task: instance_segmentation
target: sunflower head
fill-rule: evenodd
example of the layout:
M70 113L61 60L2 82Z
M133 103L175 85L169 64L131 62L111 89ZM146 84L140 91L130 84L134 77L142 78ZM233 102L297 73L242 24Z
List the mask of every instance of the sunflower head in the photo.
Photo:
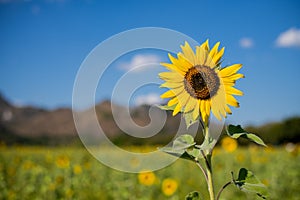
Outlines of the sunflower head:
M205 123L207 123L211 112L213 113L216 118L220 120L228 114L231 114L231 110L229 106L238 107L239 105L234 95L243 95L242 92L234 87L237 80L245 76L243 74L239 74L238 71L242 66L241 64L236 64L222 68L221 65L221 60L224 53L224 47L219 50L219 42L214 45L211 50L207 39L204 43L196 47L195 52L187 42L181 47L182 51L178 53L176 58L169 54L170 63L160 63L170 71L166 72L159 73L159 77L165 81L160 87L170 88L168 91L161 95L161 98L168 98L169 100L167 106L169 109L173 110L173 116L180 112L186 115L191 115L191 118L195 121L200 118Z

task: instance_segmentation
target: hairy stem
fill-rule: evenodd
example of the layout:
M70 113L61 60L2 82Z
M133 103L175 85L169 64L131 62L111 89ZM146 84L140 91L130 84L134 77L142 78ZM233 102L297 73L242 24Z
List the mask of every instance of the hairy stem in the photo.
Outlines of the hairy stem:
M215 200L214 193L213 180L212 165L211 161L212 155L212 150L208 149L205 153L203 151L201 152L204 157L205 161L206 167L207 182L208 188L210 199L211 200ZM206 125L204 129L205 133L205 138L208 138L209 136L209 129L207 125Z
M206 182L208 181L207 173L206 172L201 164L197 161L196 164L198 165L202 172L205 178Z
M208 189L210 197L210 200L215 200L214 195L213 179L212 174L211 158L211 154L208 154L207 157L208 162L207 169L207 181Z

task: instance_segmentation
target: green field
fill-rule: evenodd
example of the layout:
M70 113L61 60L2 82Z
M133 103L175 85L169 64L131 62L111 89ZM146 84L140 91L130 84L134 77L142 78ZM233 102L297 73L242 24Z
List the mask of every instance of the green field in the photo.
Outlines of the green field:
M184 160L178 160L173 164L163 169L154 172L155 176L155 180L153 184L145 185L140 182L137 174L123 173L104 166L91 156L84 148L66 147L0 147L0 199L20 199L24 200L41 199L99 199L103 200L114 199L146 199L183 199L188 192L196 190L200 192L203 199L208 199L207 189L200 171L192 162ZM268 188L270 195L270 199L284 199L295 200L300 198L300 150L299 146L291 151L286 151L285 147L278 147L276 148L270 147L266 149L254 147L245 147L230 153L224 151L222 148L218 147L214 153L213 161L214 175L216 190L227 181L230 179L230 171L237 173L240 167L248 168L256 174ZM233 186L229 186L224 192L221 199L259 199L255 195L242 193ZM177 182L178 187L174 194L167 196L162 192L162 181L170 177Z

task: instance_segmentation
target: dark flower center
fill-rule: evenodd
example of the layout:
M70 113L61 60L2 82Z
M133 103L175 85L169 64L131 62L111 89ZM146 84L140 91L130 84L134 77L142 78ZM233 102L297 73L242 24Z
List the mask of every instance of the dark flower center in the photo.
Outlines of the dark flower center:
M184 83L185 89L192 97L203 100L208 99L212 97L216 94L218 90L220 85L220 81L218 76L216 72L212 69L210 67L197 65L188 70L185 75Z

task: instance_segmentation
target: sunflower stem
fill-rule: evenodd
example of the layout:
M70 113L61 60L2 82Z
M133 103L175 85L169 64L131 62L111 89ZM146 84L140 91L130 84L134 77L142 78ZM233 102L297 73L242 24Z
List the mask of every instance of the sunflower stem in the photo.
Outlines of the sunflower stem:
M206 153L205 157L204 155L206 166L206 170L207 180L208 190L210 198L210 200L215 200L214 193L213 179L212 166L211 157L212 159L212 150L208 150ZM205 126L205 137L209 137L209 130L208 126Z
M196 161L197 167L198 165L201 170L205 178L206 182L208 181L207 173L206 172L203 166L197 161L197 163Z
M215 200L214 195L213 179L212 174L211 158L211 154L208 154L207 157L207 161L208 159L209 166L207 166L207 181L208 189L210 197L210 200Z

